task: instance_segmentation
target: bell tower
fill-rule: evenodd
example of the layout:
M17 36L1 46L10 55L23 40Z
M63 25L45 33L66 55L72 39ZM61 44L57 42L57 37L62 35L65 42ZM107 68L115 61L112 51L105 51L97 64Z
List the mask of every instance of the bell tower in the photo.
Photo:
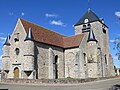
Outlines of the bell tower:
M100 21L100 20L93 11L89 9L82 17L83 18L79 18L81 19L74 25L75 27L75 35L87 32L89 32L90 28L92 24L93 23L99 21Z
M75 25L74 24L75 30L75 35L81 34L84 33L85 35L86 47L85 45L86 49L87 50L85 50L88 62L87 66L88 68L88 75L89 73L88 77L96 76L97 78L97 74L101 77L105 77L110 75L108 74L111 74L110 68L112 68L109 66L113 65L112 60L111 58L110 60L110 56L109 41L108 28L106 24L104 22L103 18L101 19L91 10L89 9ZM99 71L97 68L99 65ZM95 71L97 72L92 72ZM98 66L97 64L98 62ZM97 70L94 70L95 69Z

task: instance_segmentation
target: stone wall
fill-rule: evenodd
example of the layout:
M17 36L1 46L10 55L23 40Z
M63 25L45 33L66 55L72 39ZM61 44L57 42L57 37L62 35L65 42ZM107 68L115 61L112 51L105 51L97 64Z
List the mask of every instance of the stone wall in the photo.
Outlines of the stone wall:
M107 77L111 75L115 76L114 75L113 73L114 73L113 66L114 66L113 61L110 57L109 59L110 54L109 41L108 31L108 27L105 26L105 25L98 21L90 23L91 25L91 29L93 30L95 37L96 38L98 42L97 43L97 47L95 47L99 50L97 50L98 53L96 54L97 60L97 61L101 61L98 63L100 63L98 68L100 69L97 71L101 72L99 74L99 77L101 73L101 76ZM82 31L83 25L77 25L79 26L75 26L75 33L76 35L82 33ZM86 53L87 52L92 51L89 49L88 47L88 49L84 49ZM85 32L86 36L86 40L88 37L88 32ZM87 40L86 42L83 42L87 44ZM87 45L83 46L83 47L87 47L85 46ZM101 53L100 54L100 55L97 54ZM112 74L109 73L111 73L112 71ZM98 49L99 47L100 49ZM103 76L102 74L103 72Z
M75 79L77 80L73 79L69 80L65 79L64 80L60 80L56 79L58 80L52 79L39 79L35 80L23 79L15 80L17 79L12 79L2 80L3 83L18 84L16 83L21 84L37 84L35 85L40 84L38 85L43 84L75 84L80 83L93 81L98 80L100 79L94 78L90 79L77 79L79 80Z
M65 77L67 78L68 77L75 78L79 78L80 76L79 75L80 71L80 67L78 66L80 66L79 61L80 63L79 58L79 48L78 47L76 48L66 49L65 52Z
M53 61L55 60L55 56L59 57L57 59L58 76L58 78L63 78L64 76L64 60L63 49L61 48L50 45L45 44L41 43L35 43L36 48L35 51L36 58L38 66L38 77L39 79L44 78L49 78L53 79L54 77L53 73L54 75L53 68Z
M25 48L23 48L25 45L24 39L25 39L26 34L25 30L24 30L22 25L20 21L18 19L18 21L14 30L11 36L10 41L11 45L10 46L10 57L9 62L10 64L9 65L10 69L9 67L9 72L7 74L7 78L14 78L14 70L17 66L18 67L20 72L19 73L19 77L22 78L21 72L24 66L23 64L24 62L23 63L24 58L24 54ZM19 48L20 52L19 55L16 55L16 51L15 53L16 48ZM15 42L15 38L18 38L20 40L16 42Z
M19 84L26 85L28 84L33 85L41 85L45 84L45 85L49 84L50 85L55 84L53 85L58 84L64 84L62 85L67 84L75 84L88 82L102 80L114 78L118 78L116 77L106 77L102 78L94 78L80 79L71 79L73 78L69 79L71 78L67 79L68 78L64 79L66 78L60 79L33 79L35 80L31 79L4 79L1 81L2 83L13 84L18 84L21 85Z

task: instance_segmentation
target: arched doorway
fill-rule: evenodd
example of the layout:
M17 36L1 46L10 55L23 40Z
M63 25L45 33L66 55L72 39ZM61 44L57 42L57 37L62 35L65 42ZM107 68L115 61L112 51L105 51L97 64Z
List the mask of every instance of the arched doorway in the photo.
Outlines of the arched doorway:
M53 71L54 79L58 79L58 55L56 55L53 63Z
M19 78L19 70L17 66L14 70L14 78L17 79Z

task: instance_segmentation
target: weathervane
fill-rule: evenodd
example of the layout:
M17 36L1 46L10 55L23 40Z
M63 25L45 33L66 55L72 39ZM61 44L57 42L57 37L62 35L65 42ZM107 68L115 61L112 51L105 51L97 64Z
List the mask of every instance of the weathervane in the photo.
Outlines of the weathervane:
M88 12L90 9L90 0L88 0Z

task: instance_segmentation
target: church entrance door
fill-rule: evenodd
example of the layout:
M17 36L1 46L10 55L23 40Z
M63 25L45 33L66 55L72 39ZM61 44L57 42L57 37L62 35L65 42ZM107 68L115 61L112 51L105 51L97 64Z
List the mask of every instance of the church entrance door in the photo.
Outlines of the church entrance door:
M19 78L19 69L16 67L14 70L14 78L17 79Z

